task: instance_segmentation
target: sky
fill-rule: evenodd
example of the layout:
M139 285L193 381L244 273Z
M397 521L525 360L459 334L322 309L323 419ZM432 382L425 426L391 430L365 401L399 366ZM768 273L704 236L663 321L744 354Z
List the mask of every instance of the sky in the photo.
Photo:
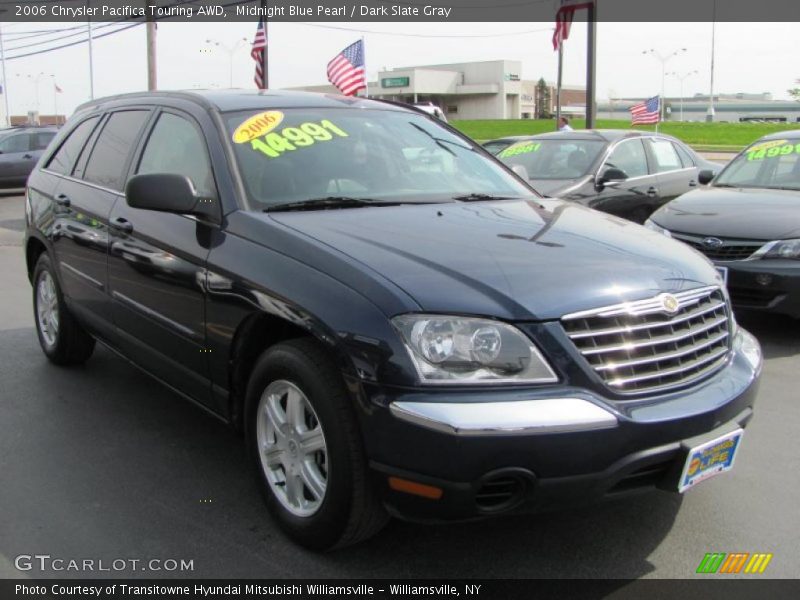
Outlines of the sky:
M522 61L522 79L556 79L557 60L551 44L553 23L271 23L269 27L271 88L325 84L325 64L344 47L364 35L368 75L372 80L383 68L501 59ZM599 23L597 41L597 98L650 96L660 93L662 65L656 58L643 52L652 49L664 56L686 48L667 62L664 70L682 75L698 70L683 81L683 96L709 92L712 23L698 23ZM228 87L233 63L233 87L252 87L253 64L248 46L255 29L255 23L162 23L158 25L158 82L161 89ZM772 92L774 99L788 99L787 91L800 76L800 68L793 67L800 50L796 23L716 23L715 93ZM58 112L70 114L78 104L89 99L88 44L6 62L7 91L11 114L23 114L36 107L38 86L39 112L51 115L57 102ZM140 26L94 41L94 97L146 89L145 27ZM586 23L575 23L565 47L564 84L585 83ZM66 27L76 24L3 23L2 27L7 57L43 48L36 46L15 51L14 47L41 41L41 37L22 40L23 32ZM681 85L676 76L665 77L665 95L678 97ZM232 55L216 46L205 43L210 38L230 47L243 39ZM54 81L64 92L54 94Z

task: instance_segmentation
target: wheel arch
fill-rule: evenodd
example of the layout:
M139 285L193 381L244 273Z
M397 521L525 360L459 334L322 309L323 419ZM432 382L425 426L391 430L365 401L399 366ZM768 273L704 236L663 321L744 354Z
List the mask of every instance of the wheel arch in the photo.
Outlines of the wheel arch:
M47 252L47 246L42 240L35 236L30 236L26 242L25 253L27 274L30 282L32 282L33 274L37 261L42 254Z

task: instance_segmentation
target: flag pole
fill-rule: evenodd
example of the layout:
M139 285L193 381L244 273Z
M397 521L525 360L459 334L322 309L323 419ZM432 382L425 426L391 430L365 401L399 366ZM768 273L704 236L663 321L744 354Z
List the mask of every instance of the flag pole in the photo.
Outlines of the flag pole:
M267 49L269 46L269 23L266 17L262 15L261 19L264 21L264 47L261 51L261 68L264 73L264 89L269 90L269 62L267 59ZM264 10L265 15L267 12L267 0L261 0L261 5Z
M364 73L365 93L365 97L369 99L369 86L367 69L366 52L365 37L362 35L361 37L362 49L364 61Z
M559 128L561 116L561 97L562 79L563 57L563 39L560 39L558 49L557 85L556 90L556 127Z

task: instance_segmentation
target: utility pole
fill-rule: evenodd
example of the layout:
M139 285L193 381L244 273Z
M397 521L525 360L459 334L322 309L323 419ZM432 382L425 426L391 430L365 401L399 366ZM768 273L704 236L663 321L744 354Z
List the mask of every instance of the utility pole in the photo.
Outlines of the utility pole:
M714 100L713 96L714 92L715 43L716 6L716 0L713 0L711 51L710 76L710 82L709 105L707 110L706 121L709 122L713 122L715 117Z
M88 29L88 43L89 65L89 78L90 100L94 100L94 88L93 65L93 39L92 22L89 18L87 21Z
M2 67L2 89L5 107L5 122L7 127L10 127L10 118L8 94L5 63L6 59L2 34L2 29L0 26L0 51Z
M156 35L156 23L152 15L152 10L155 5L154 0L147 0L146 7L147 11L146 22L147 69L148 91L153 91L157 90L157 58Z
M596 2L592 2L588 7L587 24L588 28L587 37L587 67L586 90L586 129L591 129L595 128L596 107L595 95L596 79L596 45L597 27L596 10L597 12Z

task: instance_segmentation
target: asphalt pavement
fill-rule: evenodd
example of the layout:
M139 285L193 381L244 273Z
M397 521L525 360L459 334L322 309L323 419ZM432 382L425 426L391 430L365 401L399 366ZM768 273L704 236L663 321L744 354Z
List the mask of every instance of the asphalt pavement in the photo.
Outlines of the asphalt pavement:
M369 542L333 553L313 554L290 543L266 514L240 438L227 428L100 346L83 368L59 368L48 363L37 344L22 251L22 198L0 196L0 482L0 577L300 577L675 578L693 577L706 552L768 552L774 555L766 574L770 577L793 578L800 576L800 453L796 442L800 428L800 322L772 316L742 315L740 321L760 339L767 357L755 418L747 429L734 471L698 485L683 497L659 492L584 509L445 526L426 526L394 522ZM73 560L121 566L121 561L160 559L162 569L174 566L167 560L192 561L193 571L142 571L141 562L118 571L41 570L35 561L29 571L20 555L48 555L64 568Z

